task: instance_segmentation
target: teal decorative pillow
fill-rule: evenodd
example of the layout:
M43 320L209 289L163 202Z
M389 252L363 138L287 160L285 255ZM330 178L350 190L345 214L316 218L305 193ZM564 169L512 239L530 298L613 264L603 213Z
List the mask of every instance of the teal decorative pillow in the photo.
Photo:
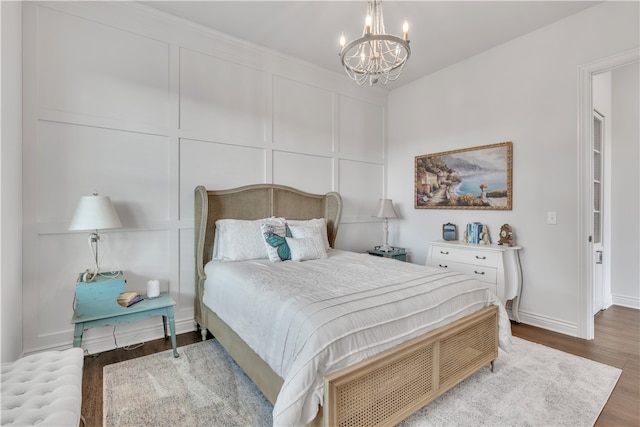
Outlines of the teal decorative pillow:
M286 237L291 237L291 233L286 225L268 224L262 224L260 228L262 233L270 261L275 262L290 260L291 256L290 249L286 241Z

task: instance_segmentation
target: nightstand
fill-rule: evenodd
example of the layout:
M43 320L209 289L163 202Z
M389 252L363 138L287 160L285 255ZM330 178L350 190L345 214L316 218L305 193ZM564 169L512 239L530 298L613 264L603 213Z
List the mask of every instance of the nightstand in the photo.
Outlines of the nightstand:
M402 261L406 261L406 252L405 248L395 247L390 251L383 251L379 249L381 247L377 246L373 249L368 251L369 254L375 256L396 259Z
M76 286L74 312L71 323L75 325L73 347L81 347L84 330L97 326L118 325L141 320L154 316L162 316L165 340L167 337L167 322L169 326L174 357L179 357L176 346L175 324L173 307L176 303L166 291L155 298L149 298L143 295L144 299L128 307L122 307L117 302L118 295L125 291L125 281L121 272L99 274L93 282L84 282L80 279Z

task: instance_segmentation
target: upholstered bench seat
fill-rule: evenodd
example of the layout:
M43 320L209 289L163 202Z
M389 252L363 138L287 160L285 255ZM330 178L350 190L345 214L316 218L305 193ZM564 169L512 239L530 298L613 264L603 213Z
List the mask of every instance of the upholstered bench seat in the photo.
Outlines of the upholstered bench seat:
M78 427L81 417L82 389L83 354L82 348L73 348L62 351L50 351L27 356L10 363L3 363L1 370L1 426L63 426Z

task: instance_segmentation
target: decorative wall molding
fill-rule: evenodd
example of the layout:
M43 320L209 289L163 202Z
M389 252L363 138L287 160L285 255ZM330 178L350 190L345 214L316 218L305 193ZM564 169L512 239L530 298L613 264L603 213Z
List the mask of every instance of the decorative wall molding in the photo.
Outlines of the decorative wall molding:
M578 328L576 323L566 321L525 311L520 310L519 315L522 323L533 326L557 332L576 337L578 336Z
M170 291L176 302L176 325L179 332L191 329L193 317L193 188L198 185L221 189L262 182L295 186L309 192L340 191L349 204L348 215L367 221L342 227L348 248L363 250L375 244L379 224L367 222L374 202L383 196L385 177L387 92L380 89L358 90L347 77L209 30L135 2L24 2L23 7L23 66L24 70L23 145L24 175L23 218L23 348L26 353L70 345L73 335L70 323L76 275L91 265L84 232L68 232L68 224L80 196L97 191L112 198L124 227L108 232L112 237L104 246L103 266L124 270L129 290L143 289L147 279L160 279L162 291ZM105 329L87 331L86 348L93 352L111 348L113 336ZM162 337L161 326L142 326L138 340ZM135 338L123 327L122 343Z
M629 297L621 295L612 295L612 304L625 307L636 309L640 309L640 299L638 298Z

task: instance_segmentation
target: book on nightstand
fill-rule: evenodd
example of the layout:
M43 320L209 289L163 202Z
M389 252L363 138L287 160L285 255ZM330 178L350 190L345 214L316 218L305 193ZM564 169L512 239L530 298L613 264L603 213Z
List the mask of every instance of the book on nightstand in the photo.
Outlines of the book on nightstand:
M124 307L128 307L142 300L143 298L141 295L136 292L124 292L120 294L119 294L117 298L117 300L118 304Z

